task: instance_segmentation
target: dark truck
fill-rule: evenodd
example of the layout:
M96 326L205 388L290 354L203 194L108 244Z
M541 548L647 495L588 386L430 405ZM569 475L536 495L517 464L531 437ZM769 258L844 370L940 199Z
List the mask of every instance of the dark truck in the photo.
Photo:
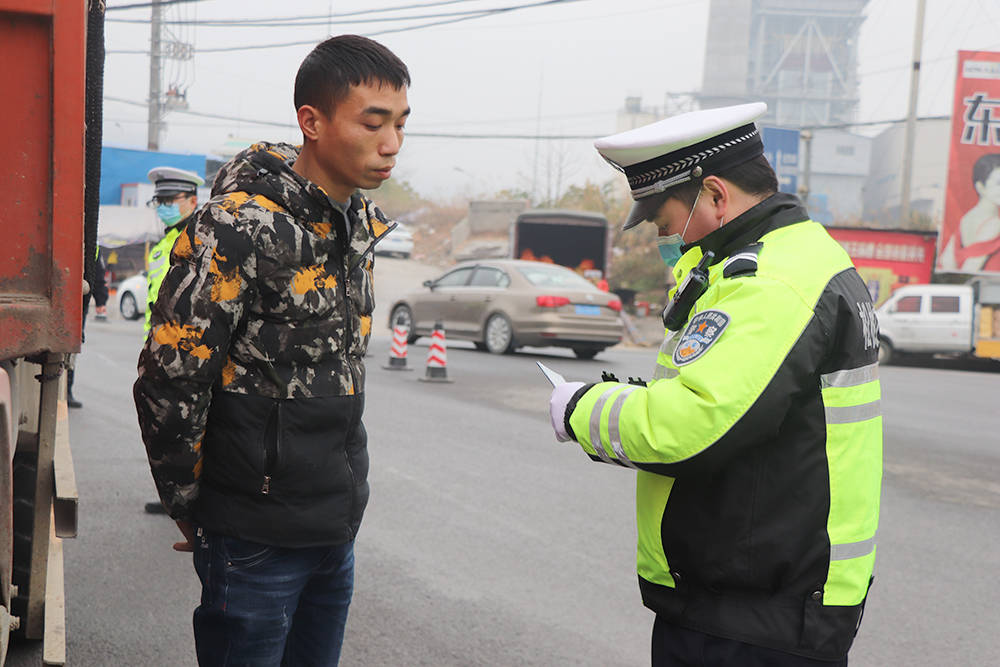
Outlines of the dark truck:
M550 262L570 268L584 276L595 280L606 279L610 261L610 245L608 221L602 214L565 210L532 209L521 212L510 226L510 258Z

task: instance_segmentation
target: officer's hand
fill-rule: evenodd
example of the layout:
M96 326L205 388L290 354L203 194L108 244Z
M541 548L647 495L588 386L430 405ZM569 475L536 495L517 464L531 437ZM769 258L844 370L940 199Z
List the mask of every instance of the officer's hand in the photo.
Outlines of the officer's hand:
M569 382L558 385L554 388L550 397L550 420L558 442L565 442L571 439L566 430L565 425L565 417L566 407L568 403L577 390L585 385L581 382Z

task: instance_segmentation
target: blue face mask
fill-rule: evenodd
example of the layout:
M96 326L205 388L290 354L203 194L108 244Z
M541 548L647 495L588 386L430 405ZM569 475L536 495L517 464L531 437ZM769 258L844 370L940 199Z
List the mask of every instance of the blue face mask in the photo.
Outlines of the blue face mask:
M682 256L681 248L683 244L683 240L680 234L671 234L670 236L657 237L657 244L659 253L665 265L672 268Z
M657 237L657 245L659 253L664 263L667 267L671 268L675 265L682 255L681 248L684 244L683 236L686 232L696 206L700 198L701 190L699 190L683 229L680 234L675 233L670 235Z
M178 204L160 204L156 210L157 214L160 219L166 226L170 226L178 222L182 219Z

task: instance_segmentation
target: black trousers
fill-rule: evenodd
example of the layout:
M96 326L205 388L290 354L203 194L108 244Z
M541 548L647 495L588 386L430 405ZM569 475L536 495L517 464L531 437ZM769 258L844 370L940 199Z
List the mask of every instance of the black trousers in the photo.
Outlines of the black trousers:
M667 622L657 616L653 625L651 659L652 667L848 667L847 655L841 660L832 662L808 658L686 629Z

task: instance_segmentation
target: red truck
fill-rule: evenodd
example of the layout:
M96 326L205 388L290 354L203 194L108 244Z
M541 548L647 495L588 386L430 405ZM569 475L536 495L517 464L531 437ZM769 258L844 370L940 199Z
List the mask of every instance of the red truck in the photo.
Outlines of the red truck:
M100 169L86 169L87 164L100 164L100 78L103 65L103 2L51 0L0 0L0 87L6 97L0 109L0 144L5 148L0 167L0 401L0 631L0 663L5 662L10 634L42 640L45 664L65 663L65 621L61 538L76 535L77 499L65 397L65 369L68 356L81 348L82 295L86 285L85 258L96 254L96 195Z

